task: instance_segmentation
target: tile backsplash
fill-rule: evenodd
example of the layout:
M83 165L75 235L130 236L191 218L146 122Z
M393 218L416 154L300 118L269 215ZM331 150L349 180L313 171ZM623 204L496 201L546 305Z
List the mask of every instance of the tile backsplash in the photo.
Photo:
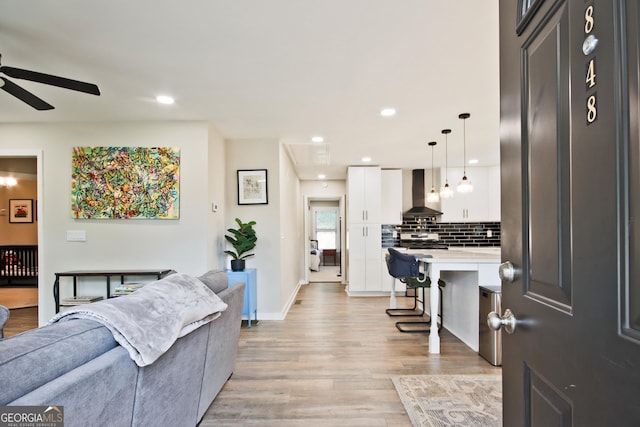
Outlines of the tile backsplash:
M478 222L456 223L446 223L436 222L431 218L404 216L402 225L382 225L382 247L389 247L400 246L400 233L409 233L413 232L430 233L437 233L441 243L451 246L476 247L499 247L501 238L500 227L500 222Z

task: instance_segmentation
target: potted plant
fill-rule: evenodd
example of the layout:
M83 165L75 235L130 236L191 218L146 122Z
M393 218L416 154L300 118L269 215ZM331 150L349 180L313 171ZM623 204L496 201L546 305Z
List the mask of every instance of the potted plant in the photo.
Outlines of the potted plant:
M223 251L232 257L231 264L232 271L243 271L245 268L245 259L255 254L248 252L255 248L257 239L256 233L253 227L256 223L254 220L244 224L240 219L236 218L235 220L239 227L226 229L230 234L225 235L226 240L233 246L234 250Z

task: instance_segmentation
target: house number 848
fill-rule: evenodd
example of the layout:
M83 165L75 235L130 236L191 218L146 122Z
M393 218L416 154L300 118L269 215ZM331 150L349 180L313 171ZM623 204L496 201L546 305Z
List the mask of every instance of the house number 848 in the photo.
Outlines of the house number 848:
M587 98L586 105L586 116L587 124L593 123L597 118L597 103L596 94L594 93ZM587 89L593 89L596 85L596 75L595 70L596 60L594 56L587 62L586 71L585 82L587 85ZM593 5L589 5L585 10L584 17L585 22L584 27L584 32L587 37L590 34L594 28L595 22L593 14L594 10ZM592 53L585 51L585 54Z

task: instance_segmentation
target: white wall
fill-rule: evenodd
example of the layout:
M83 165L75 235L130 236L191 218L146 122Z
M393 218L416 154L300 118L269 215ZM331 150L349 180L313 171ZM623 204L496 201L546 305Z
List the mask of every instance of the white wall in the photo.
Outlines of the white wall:
M225 213L225 229L236 227L235 218L240 218L243 222L256 221L257 245L253 252L254 256L246 259L246 268L257 268L257 307L259 319L278 319L283 317L284 308L281 302L283 298L280 264L281 251L280 246L280 167L279 142L275 140L227 140L225 149L226 169ZM267 169L267 186L268 204L252 205L238 205L237 190L237 170L248 170L251 169ZM230 268L230 258L225 259L225 268Z
M208 214L209 220L208 225L209 235L207 241L209 247L207 264L209 269L225 269L225 256L224 251L226 248L225 229L225 192L226 188L225 161L225 149L226 145L224 140L217 130L213 126L209 126L208 171L208 178L209 198ZM212 211L214 203L217 207L217 212Z
M280 250L281 286L282 291L280 303L286 312L294 302L299 287L304 280L305 261L304 256L306 252L303 214L303 203L300 190L300 182L296 174L292 162L281 144L279 149L280 159Z
M40 272L39 305L40 325L54 315L52 288L56 272L83 269L116 269L171 268L184 273L198 275L212 268L229 269L229 259L222 253L228 246L224 237L227 228L234 226L236 217L257 222L258 243L254 257L247 259L247 267L258 268L258 319L282 319L294 299L298 288L304 277L304 245L303 206L300 184L289 158L279 142L275 140L225 141L216 129L205 122L128 122L124 123L0 124L0 156L26 152L30 156L37 156L40 162L39 215ZM71 155L73 146L178 146L181 150L181 195L179 220L78 220L71 217ZM268 169L268 205L237 205L237 169ZM86 280L81 283L80 293L104 293L104 280ZM66 230L85 230L87 242L66 242ZM61 287L62 297L72 294L69 279ZM216 213L211 210L214 201L218 208ZM345 194L343 184L339 194Z
M55 272L78 269L114 269L169 268L189 274L202 274L209 267L216 267L215 255L210 254L216 249L210 240L221 233L207 229L218 225L219 217L211 218L210 197L218 197L224 185L224 172L209 167L208 162L213 155L208 149L218 150L223 146L219 137L209 137L210 128L203 122L129 122L123 123L35 124L0 124L0 155L10 150L30 150L42 153L41 192L39 220L41 252L39 299L40 324L46 322L54 313L52 290ZM71 155L73 146L175 146L181 149L180 220L78 220L71 217ZM66 230L86 230L87 242L66 242ZM62 286L61 296L69 295L71 286ZM212 189L207 190L211 182L215 182ZM224 164L216 160L217 167Z
M330 200L334 200L346 195L346 180L339 180L317 181L303 180L300 185L302 195L314 199L323 200L321 199ZM323 186L324 182L327 186Z

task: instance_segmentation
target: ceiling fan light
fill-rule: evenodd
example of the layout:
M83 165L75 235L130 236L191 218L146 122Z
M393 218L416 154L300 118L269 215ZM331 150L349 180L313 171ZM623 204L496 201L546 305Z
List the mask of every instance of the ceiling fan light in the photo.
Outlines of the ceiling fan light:
M464 175L462 179L458 184L457 187L457 191L461 193L469 193L473 191L473 185L466 175Z

